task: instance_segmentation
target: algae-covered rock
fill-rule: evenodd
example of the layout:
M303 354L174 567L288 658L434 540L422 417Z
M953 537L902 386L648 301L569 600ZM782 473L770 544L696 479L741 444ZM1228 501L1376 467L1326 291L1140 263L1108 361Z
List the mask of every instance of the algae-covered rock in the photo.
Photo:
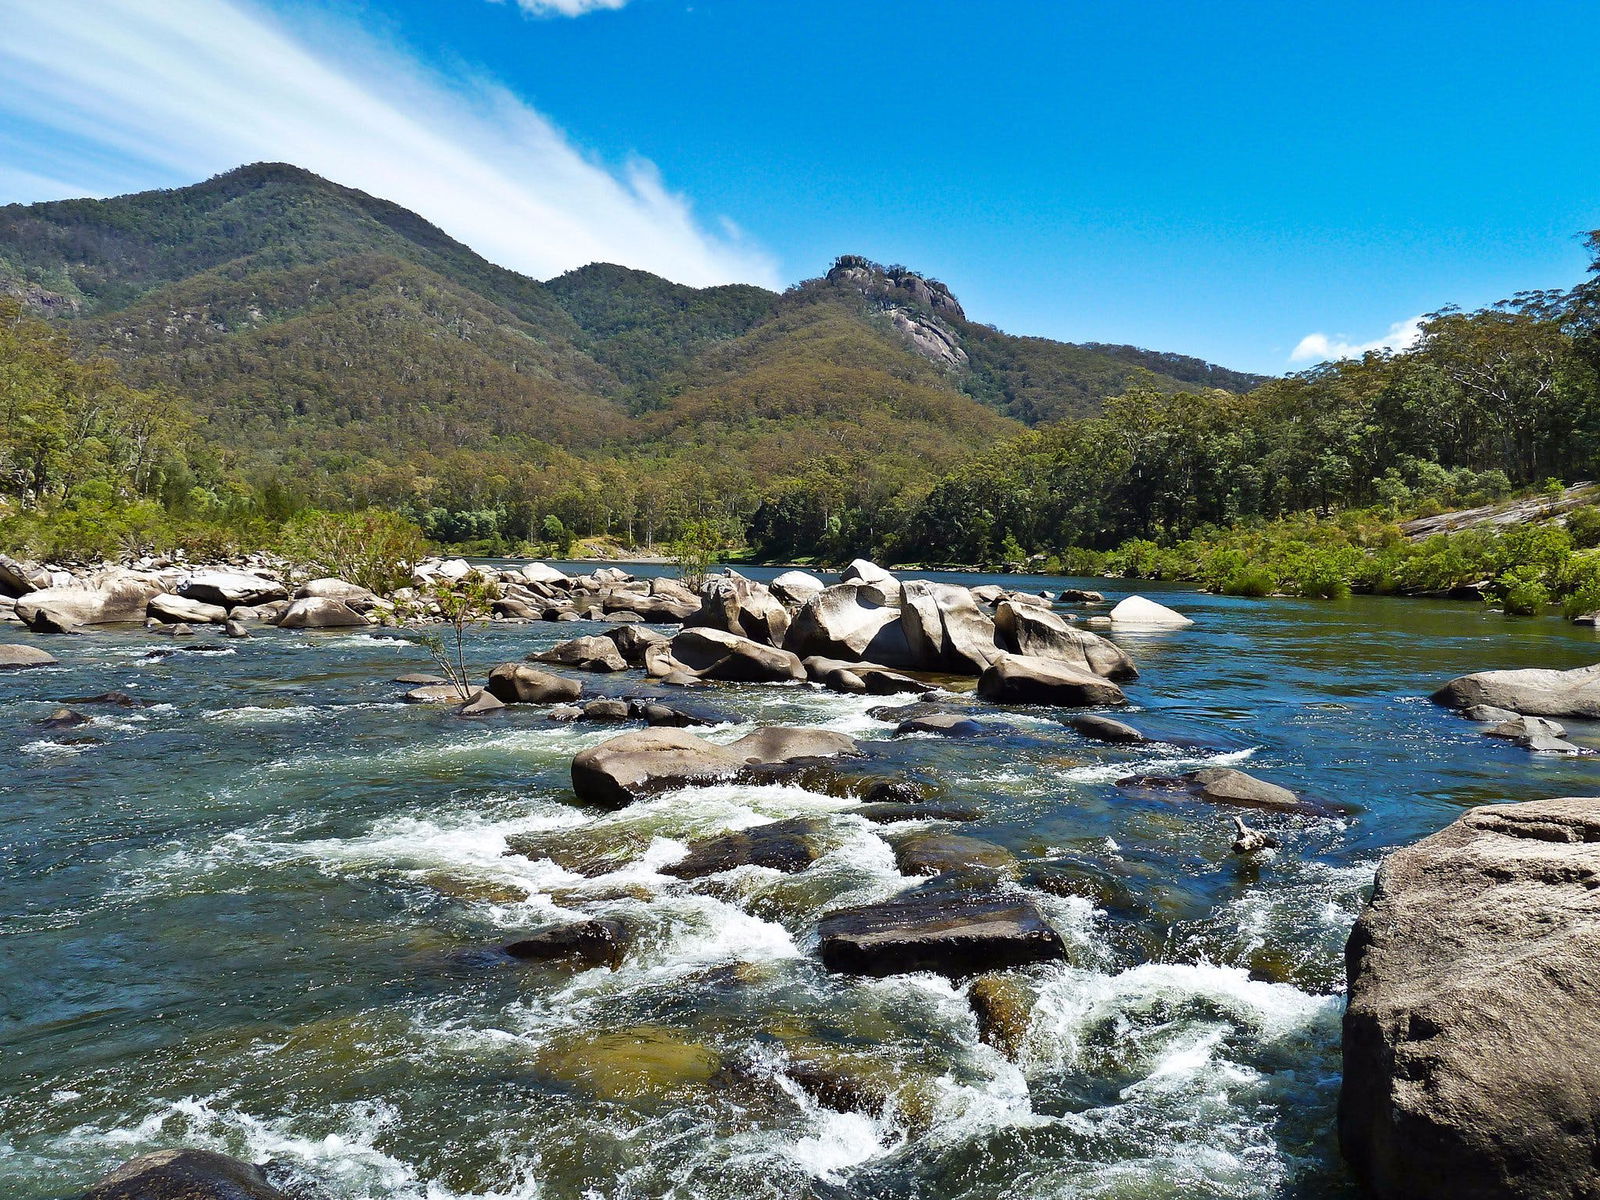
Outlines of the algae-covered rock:
M542 1050L536 1064L555 1079L578 1086L600 1100L659 1099L708 1084L722 1067L721 1056L713 1049L663 1025L639 1025L611 1032L585 1032L570 1036Z

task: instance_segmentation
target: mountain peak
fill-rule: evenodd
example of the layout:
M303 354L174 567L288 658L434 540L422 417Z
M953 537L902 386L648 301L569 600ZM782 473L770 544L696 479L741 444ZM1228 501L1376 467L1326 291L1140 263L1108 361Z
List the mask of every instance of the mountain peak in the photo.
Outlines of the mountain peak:
M963 308L945 284L914 272L902 265L883 265L859 255L842 255L837 258L825 277L828 283L852 288L884 308L913 307L942 316L962 320L966 319Z

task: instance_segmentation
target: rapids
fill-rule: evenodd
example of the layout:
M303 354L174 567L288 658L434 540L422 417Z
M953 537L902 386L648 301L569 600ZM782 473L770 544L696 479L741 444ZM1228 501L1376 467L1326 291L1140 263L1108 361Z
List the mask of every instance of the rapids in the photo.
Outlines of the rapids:
M717 786L667 793L612 814L579 809L567 788L570 757L618 728L551 724L536 707L470 720L400 702L394 675L429 667L423 651L389 632L263 633L215 653L132 629L48 641L61 666L0 676L0 1194L22 1200L68 1197L134 1153L182 1143L273 1161L339 1200L723 1198L1342 1197L1351 1194L1333 1140L1344 939L1383 851L1439 829L1468 804L1594 792L1593 760L1534 757L1425 701L1451 675L1492 667L1577 666L1597 659L1596 636L1556 620L1509 620L1470 605L1369 598L1335 602L1216 598L1149 585L1141 589L1197 619L1189 630L1114 635L1141 667L1126 720L1182 744L1124 747L1087 742L1046 709L1009 710L980 738L892 737L867 710L885 702L800 687L723 686L693 695L732 718L708 735L726 741L765 723L818 725L857 737L883 773L911 774L984 817L960 829L1098 886L1089 896L1031 890L1067 942L1070 961L1025 972L1037 1004L1015 1062L981 1041L963 986L927 975L864 981L825 975L813 954L818 916L908 887L877 827L842 812L851 802L786 786ZM1229 857L1230 814L1194 800L1119 794L1114 779L1222 762L1352 810L1345 818L1251 816L1284 844L1254 865ZM827 816L832 848L801 876L748 868L689 884L660 873L694 838L792 815ZM635 936L618 971L518 964L494 952L515 935L581 914L617 916ZM470 642L477 671L604 625L485 626ZM46 732L35 726L61 699L125 690L150 707L84 707L93 724ZM505 854L508 836L552 834L573 851L566 865ZM584 678L591 695L642 691L634 673ZM854 1100L801 1084L821 1069L854 1082ZM1033 590L1094 581L959 576ZM1600 748L1600 728L1572 724L1573 740Z

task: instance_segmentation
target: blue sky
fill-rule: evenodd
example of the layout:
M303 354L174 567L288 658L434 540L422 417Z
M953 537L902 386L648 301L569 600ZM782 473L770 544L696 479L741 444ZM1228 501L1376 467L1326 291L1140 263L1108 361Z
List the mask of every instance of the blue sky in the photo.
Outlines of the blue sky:
M949 282L973 317L1022 334L1142 344L1272 373L1396 335L1420 312L1576 281L1587 262L1575 234L1600 226L1600 5L1593 3L1134 3L766 2L762 0L402 0L326 3L315 0L0 0L17 34L1 43L0 145L0 202L178 185L253 158L286 159L414 207L490 257L539 276L602 257L698 283L737 278L778 285L821 272L839 252L905 263Z

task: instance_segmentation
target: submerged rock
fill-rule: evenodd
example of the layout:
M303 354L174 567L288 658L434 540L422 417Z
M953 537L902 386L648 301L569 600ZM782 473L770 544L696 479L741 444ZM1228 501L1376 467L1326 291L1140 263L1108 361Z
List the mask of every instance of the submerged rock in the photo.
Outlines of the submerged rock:
M888 824L909 821L935 821L966 822L980 819L982 812L975 808L918 801L871 800L845 812L876 824Z
M1338 1120L1341 1146L1357 1178L1380 1200L1579 1197L1593 1195L1600 1100L1600 857L1600 797L1486 806L1469 811L1440 833L1388 856L1346 950L1350 999L1344 1021L1344 1073Z
M58 729L75 727L93 722L93 718L68 708L63 707L55 710L48 716L33 722L37 726L44 729Z
M986 887L956 889L926 885L880 903L843 909L827 914L819 924L820 954L826 970L874 977L928 970L956 978L1066 956L1061 938L1031 902L1017 895Z
M1016 876L1020 866L1014 855L1003 847L980 839L949 833L915 833L895 838L893 844L897 867L905 875L937 875L958 871L979 871L1008 876Z
M1326 814L1330 809L1303 799L1292 791L1231 768L1209 767L1175 776L1145 775L1128 777L1115 781L1118 787L1145 790L1179 790L1216 804L1281 811Z
M260 1166L210 1151L190 1149L170 1149L142 1155L121 1166L85 1192L79 1200L291 1200L288 1194L271 1185Z
M968 998L978 1025L980 1039L1014 1061L1019 1056L1031 1025L1035 996L1020 977L1011 973L997 972L979 976L970 986Z
M1465 709L1479 705L1487 705L1521 714L1548 717L1600 718L1600 664L1569 670L1535 669L1492 671L1466 675L1450 681L1431 696L1434 702L1450 708Z
M609 1101L660 1099L681 1102L686 1089L708 1084L722 1067L721 1056L713 1049L665 1026L641 1025L608 1032L580 1032L542 1047L535 1061L555 1078L581 1087L597 1099Z
M971 717L955 713L934 711L915 715L901 722L895 730L895 734L924 733L954 737L978 736L986 732L985 726Z

